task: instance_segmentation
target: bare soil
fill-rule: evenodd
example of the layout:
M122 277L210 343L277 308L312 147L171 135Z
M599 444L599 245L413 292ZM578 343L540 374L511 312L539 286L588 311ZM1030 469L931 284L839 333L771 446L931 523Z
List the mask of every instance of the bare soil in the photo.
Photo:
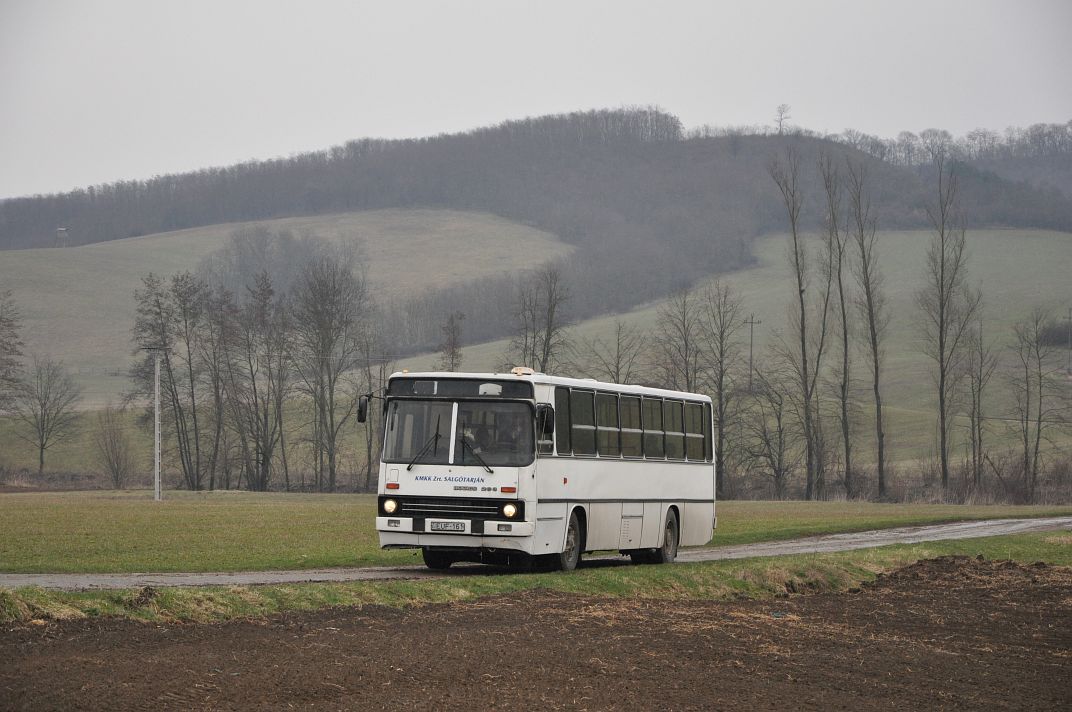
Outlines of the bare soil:
M154 625L118 620L92 620L21 626L0 631L0 709L272 709L535 708L558 709L1072 709L1072 568L947 557L916 563L850 593L794 595L767 601L673 602L577 596L539 591L462 603L406 608L337 609L219 625Z

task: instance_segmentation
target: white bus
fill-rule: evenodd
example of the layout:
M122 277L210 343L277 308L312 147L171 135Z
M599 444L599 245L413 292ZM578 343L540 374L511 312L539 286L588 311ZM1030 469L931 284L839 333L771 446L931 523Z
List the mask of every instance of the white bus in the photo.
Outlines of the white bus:
M382 548L421 548L426 566L441 570L460 560L513 565L539 557L565 571L575 568L583 551L616 550L638 562L662 563L674 561L679 545L702 545L711 539L715 523L715 477L712 453L712 415L710 398L698 394L545 375L518 367L508 374L464 373L396 373L391 375L384 399L385 416L376 523ZM358 418L364 421L369 402L362 401Z

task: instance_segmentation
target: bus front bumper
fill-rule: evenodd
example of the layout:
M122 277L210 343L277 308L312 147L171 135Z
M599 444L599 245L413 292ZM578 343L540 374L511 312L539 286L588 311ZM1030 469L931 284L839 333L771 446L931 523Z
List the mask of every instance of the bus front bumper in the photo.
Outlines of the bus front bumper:
M494 546L490 540L530 537L535 533L535 523L523 521L393 517L376 517L376 525L382 546L400 545L407 546L459 545L469 547Z

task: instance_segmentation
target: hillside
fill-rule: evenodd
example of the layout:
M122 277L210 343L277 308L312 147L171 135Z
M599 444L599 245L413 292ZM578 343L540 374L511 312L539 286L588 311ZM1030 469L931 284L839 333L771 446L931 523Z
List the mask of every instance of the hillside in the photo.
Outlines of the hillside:
M892 318L887 341L888 364L884 390L890 411L887 439L896 460L908 460L927 456L932 452L934 393L929 362L920 352L920 338L916 329L914 295L921 285L926 249L930 235L924 231L889 231L879 234L880 264L885 276ZM986 338L995 340L995 351L1002 351L1011 339L1010 327L1038 304L1063 309L1070 297L1067 269L1072 262L1072 233L1028 230L980 230L968 232L969 282L983 291ZM755 243L756 266L724 275L724 280L740 293L745 314L753 312L762 325L756 327L756 362L762 361L764 349L775 337L775 333L786 328L792 296L792 282L785 256L785 236L768 236ZM580 321L573 332L591 338L611 339L616 318L648 331L656 325L659 301L620 315ZM465 370L492 370L502 365L509 344L504 340L465 348L463 366ZM999 376L991 384L991 415L996 417L1007 413L1011 401ZM868 383L862 354L857 354L855 370L860 402L869 403ZM398 366L415 370L430 367L433 356L400 359ZM866 416L860 421L866 458L872 454ZM743 331L743 359L747 358L747 331ZM1002 434L1002 426L996 424L995 435Z
M926 209L932 194L933 173L917 166L896 166L833 140L808 134L687 136L675 115L645 108L577 113L520 120L459 134L407 140L358 140L323 151L288 158L95 187L60 195L8 200L0 203L0 247L49 246L61 226L73 245L219 223L391 208L431 208L486 212L548 232L578 248L567 268L574 274L573 308L582 318L607 313L665 296L668 292L714 273L749 266L752 242L758 236L784 229L784 215L767 169L770 161L792 147L802 157L803 223L818 226L821 204L815 160L820 150L867 165L879 224L895 230L927 227ZM1009 226L1072 230L1072 199L972 168L961 176L960 210L972 227ZM467 302L438 291L427 300L437 307L433 320ZM504 335L508 325L501 321L486 328L487 336Z
M1039 189L1057 191L1072 200L1072 154L1064 154L1037 156L1017 156L998 158L979 159L972 161L972 165L982 170L987 171L1007 180L1027 183Z
M248 223L218 225L62 249L34 249L6 251L0 261L0 285L12 291L25 317L23 331L26 353L41 352L63 359L86 389L87 407L101 404L128 387L126 375L131 349L130 335L134 314L133 291L149 271L165 274L194 269L201 258L221 248L233 231L256 224L328 241L356 240L364 257L371 286L381 296L396 296L431 285L465 284L479 277L532 267L548 259L569 254L572 249L544 232L483 213L436 210L382 210Z

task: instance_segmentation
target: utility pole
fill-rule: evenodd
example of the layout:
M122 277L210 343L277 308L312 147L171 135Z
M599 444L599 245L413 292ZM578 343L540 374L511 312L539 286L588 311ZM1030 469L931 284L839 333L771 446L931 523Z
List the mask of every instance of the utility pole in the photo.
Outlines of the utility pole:
M154 398L155 402L154 407L154 421L155 427L154 444L154 501L162 501L160 473L160 451L161 447L160 420L160 349L154 349L155 363Z
M750 395L753 391L753 356L754 334L754 326L763 323L755 319L754 313L751 313L749 319L744 322L744 323L749 325L750 329L749 354L749 371L748 388Z
M161 432L160 425L160 380L161 354L164 348L160 346L145 346L141 350L150 351L154 354L154 501L162 501L162 493L160 473Z

